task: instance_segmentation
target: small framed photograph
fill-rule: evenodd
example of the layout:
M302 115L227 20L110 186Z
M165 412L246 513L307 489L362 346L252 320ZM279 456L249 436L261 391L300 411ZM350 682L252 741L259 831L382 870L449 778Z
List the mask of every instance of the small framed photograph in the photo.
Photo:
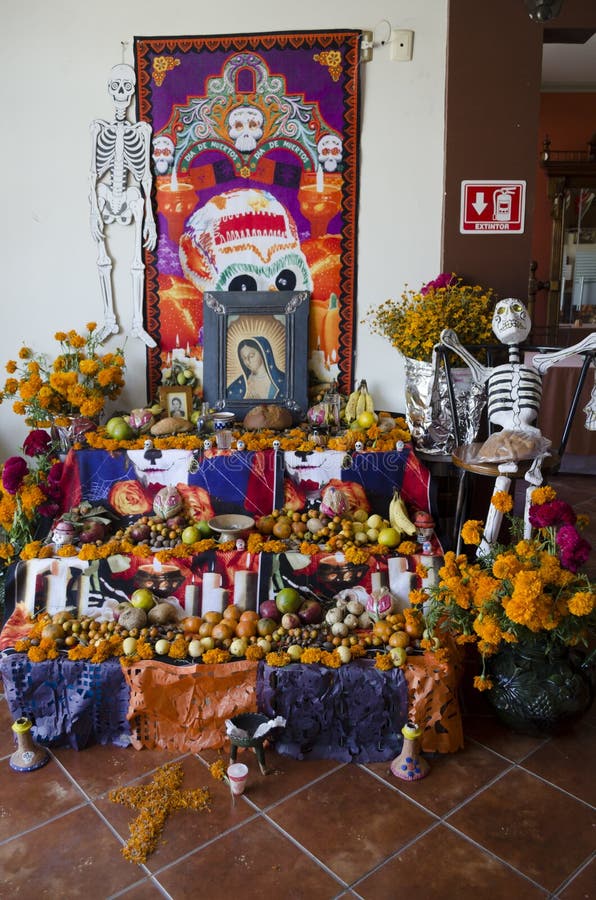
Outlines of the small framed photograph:
M204 397L214 408L229 410L241 418L254 406L265 404L281 405L290 410L295 421L302 419L307 409L307 369L309 293L305 291L283 292L223 292L209 291L204 294Z
M159 388L159 398L160 404L165 411L167 416L176 418L189 419L192 412L192 388L179 386L165 386Z

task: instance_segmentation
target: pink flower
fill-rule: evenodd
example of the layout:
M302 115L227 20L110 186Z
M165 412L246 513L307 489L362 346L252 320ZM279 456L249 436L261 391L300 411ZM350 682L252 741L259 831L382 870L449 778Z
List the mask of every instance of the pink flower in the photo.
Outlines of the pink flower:
M34 429L28 435L23 444L23 449L26 455L35 457L45 454L48 450L52 442L49 434L44 429Z
M531 505L529 512L529 520L531 525L536 528L544 528L552 526L573 525L576 521L576 515L571 506L564 501L556 499L550 502L540 505Z
M442 273L433 280L424 285L421 289L420 294L425 295L432 290L437 290L443 287L446 287L453 283L455 279L453 273Z
M13 456L6 460L2 473L2 485L7 492L11 494L16 494L29 470L26 461L21 457Z
M562 566L572 572L577 572L581 566L585 563L589 556L592 548L588 541L582 538L574 526L568 524L561 527L557 533L556 542L560 549L560 557Z

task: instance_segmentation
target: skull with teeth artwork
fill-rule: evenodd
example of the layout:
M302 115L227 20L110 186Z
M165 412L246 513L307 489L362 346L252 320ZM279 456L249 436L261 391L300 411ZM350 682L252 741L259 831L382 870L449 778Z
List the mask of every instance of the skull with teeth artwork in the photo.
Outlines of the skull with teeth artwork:
M492 329L499 341L508 347L508 362L491 367L484 366L461 344L455 331L446 328L441 334L441 342L460 357L471 370L473 381L487 386L488 422L501 428L482 447L500 442L506 447L509 437L522 434L527 438L525 446L533 446L532 463L524 477L528 484L525 509L525 536L529 537L531 530L528 518L531 494L534 488L543 482L541 468L551 442L543 438L536 424L542 399L542 375L556 363L582 351L596 349L596 332L571 347L535 354L530 365L520 360L520 345L528 336L531 330L531 319L525 306L519 299L507 298L497 303L493 314ZM492 503L486 518L483 539L478 550L479 556L488 553L498 536L503 516ZM516 473L521 456L505 458L499 455L498 473L493 493L510 490L511 475ZM593 412L591 404L596 398L594 391L593 398L585 409L588 419Z
M258 141L263 137L264 116L259 109L249 106L241 106L232 110L228 118L228 133L237 150L244 154L253 151L257 146Z
M108 92L113 102L115 117L112 123L98 118L91 123L92 161L89 179L90 223L92 236L97 245L97 262L103 306L104 321L97 333L100 341L119 331L112 291L112 261L108 253L106 227L114 223L124 225L134 224L134 248L131 268L133 303L131 333L149 347L157 345L144 328L142 311L144 278L143 245L151 250L156 246L157 234L150 198L152 182L150 166L151 144L151 127L145 122L132 123L125 117L135 91L136 77L131 65L119 64L112 68L108 82Z

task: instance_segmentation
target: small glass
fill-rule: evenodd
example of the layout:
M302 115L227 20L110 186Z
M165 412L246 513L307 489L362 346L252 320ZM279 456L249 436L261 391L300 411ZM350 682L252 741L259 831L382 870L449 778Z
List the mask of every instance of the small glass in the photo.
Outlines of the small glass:
M227 450L231 449L233 433L228 429L222 429L215 432L217 448L221 450Z

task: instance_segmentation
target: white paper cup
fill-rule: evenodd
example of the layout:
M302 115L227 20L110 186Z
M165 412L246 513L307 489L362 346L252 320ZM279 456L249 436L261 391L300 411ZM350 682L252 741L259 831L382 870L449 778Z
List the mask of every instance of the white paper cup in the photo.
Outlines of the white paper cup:
M234 763L229 766L227 770L227 774L230 784L232 794L236 796L241 795L244 791L249 768L244 763Z

